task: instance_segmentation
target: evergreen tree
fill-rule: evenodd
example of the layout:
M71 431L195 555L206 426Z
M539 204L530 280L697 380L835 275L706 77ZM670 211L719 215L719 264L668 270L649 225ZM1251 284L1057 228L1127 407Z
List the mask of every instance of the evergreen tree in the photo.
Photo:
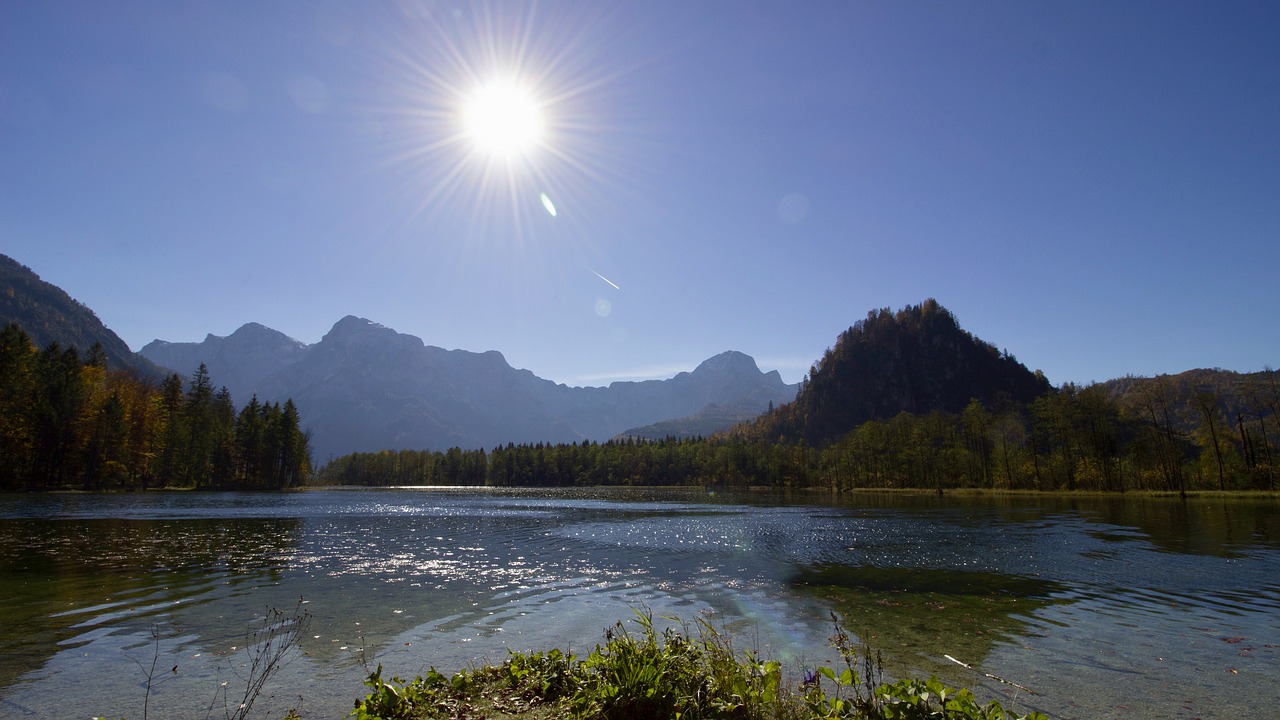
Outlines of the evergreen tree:
M278 457L275 476L271 487L281 489L303 484L310 474L309 440L300 427L300 419L296 406L291 399L287 399L274 424Z
M239 460L239 473L246 488L265 489L267 485L265 475L266 462L263 454L265 427L264 410L255 394L239 413L235 426L236 449Z
M127 371L108 371L101 348L91 349L87 362L82 362L75 348L64 349L55 342L38 353L25 332L15 324L0 330L0 490L80 488L87 489L145 489L155 486L210 488L283 488L307 482L310 475L309 442L294 404L262 406L255 397L238 416L228 389L214 391L206 366L200 366L184 392L182 378L172 375L157 388L148 380ZM470 476L475 476L476 458L471 457ZM481 452L478 466L481 477L485 468Z
M79 423L84 406L85 394L81 372L82 366L75 348L62 349L57 342L51 344L40 354L37 364L37 394L33 426L35 444L33 477L36 487L60 488L68 478L74 477L77 471Z
M206 488L212 486L214 441L213 390L206 364L201 363L190 379L181 412L187 431L185 440L186 474L179 479L182 485L197 488Z
M29 336L17 324L8 324L0 334L0 489L12 490L24 487L30 480L35 449L34 445L36 389L36 353Z
M243 484L243 480L238 472L234 431L236 413L229 390L224 385L213 396L210 407L209 442L211 449L211 472L210 487L235 487Z
M176 374L166 377L161 386L157 410L161 441L159 442L157 478L160 485L177 485L185 482L188 477L186 447L189 434L187 429L188 423L183 411L184 398L182 378Z
M118 392L113 392L95 413L87 446L83 485L85 490L97 490L122 487L128 481L127 452L128 428L126 421L125 406Z

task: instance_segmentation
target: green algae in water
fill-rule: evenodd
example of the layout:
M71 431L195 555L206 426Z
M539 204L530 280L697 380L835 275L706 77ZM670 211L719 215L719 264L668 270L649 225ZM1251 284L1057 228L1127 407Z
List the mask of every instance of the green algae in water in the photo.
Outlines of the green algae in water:
M792 584L797 593L813 595L828 603L846 625L862 642L883 655L886 672L895 677L933 673L954 682L971 678L943 656L947 655L977 666L986 660L996 643L1022 637L1030 632L1027 616L1056 602L1052 597L1064 589L1060 584L1039 579L986 572L864 566L827 565L801 568Z

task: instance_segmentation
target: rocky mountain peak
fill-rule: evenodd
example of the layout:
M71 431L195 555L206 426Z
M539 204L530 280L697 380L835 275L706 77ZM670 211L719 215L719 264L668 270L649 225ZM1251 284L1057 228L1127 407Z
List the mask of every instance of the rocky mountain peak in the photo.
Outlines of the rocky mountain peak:
M365 318L361 318L353 315L347 315L335 323L327 334L322 338L322 342L361 337L375 334L379 331L385 331L389 328Z
M337 322L321 340L320 345L324 346L343 345L362 345L376 347L393 346L404 349L415 349L425 346L420 338L398 332L383 325L364 318L348 315Z
M750 356L738 351L726 351L705 360L696 367L693 372L693 376L706 375L720 375L734 377L754 377L762 375L754 359Z
M255 394L263 401L294 399L313 434L313 446L319 457L387 448L487 447L508 442L574 442L586 439L603 441L630 427L697 413L709 404L735 408L736 415L713 418L720 426L764 410L771 401L777 404L793 399L796 387L783 384L777 373L762 374L753 359L741 352L725 352L668 381L617 383L609 388L568 388L537 377L529 371L512 368L500 351L473 352L438 348L365 318L350 315L339 320L319 342L308 346L255 322L244 325L228 338L211 337L203 343L152 343L147 350L184 373L204 361L219 384L225 382L240 403Z

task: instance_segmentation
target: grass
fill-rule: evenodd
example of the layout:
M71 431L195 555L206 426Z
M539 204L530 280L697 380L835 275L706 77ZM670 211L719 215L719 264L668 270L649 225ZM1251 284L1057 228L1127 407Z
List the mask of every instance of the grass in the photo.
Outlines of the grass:
M635 633L620 622L605 632L605 642L582 659L558 650L525 654L512 652L503 664L447 676L433 669L411 681L383 677L381 665L364 683L372 690L351 713L358 720L547 720L551 719L596 720L925 720L1045 720L1037 713L1021 716L1005 712L997 703L979 704L970 691L948 688L935 678L882 683L878 657L852 643L836 618L832 643L843 659L843 667L813 669L792 687L784 683L780 664L735 649L730 638L704 621L658 631L649 612L637 611Z

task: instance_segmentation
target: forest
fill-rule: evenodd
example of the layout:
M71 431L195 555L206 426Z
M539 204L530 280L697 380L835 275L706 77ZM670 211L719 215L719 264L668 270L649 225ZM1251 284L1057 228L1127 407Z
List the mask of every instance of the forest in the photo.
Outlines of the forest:
M357 485L480 485L503 486L683 485L826 489L883 488L1123 491L1277 490L1275 459L1280 456L1280 374L1273 371L1246 377L1237 412L1229 418L1223 408L1230 407L1211 386L1180 383L1171 378L1135 379L1125 392L1117 394L1113 384L1067 385L1043 394L1028 404L1008 404L995 412L974 399L961 412L900 413L887 420L868 420L832 442L813 446L805 440L767 439L743 430L707 438L647 440L627 438L601 443L510 445L489 450L391 451L352 454L335 459L317 471L315 483ZM777 427L765 416L756 426Z
M607 442L509 444L491 449L390 450L341 456L312 473L307 434L294 402L262 403L255 397L238 410L225 386L217 390L203 364L186 382L176 374L160 379L134 369L109 369L107 353L96 343L83 358L77 349L51 342L41 351L18 324L0 331L0 490L282 489L306 485L679 486L851 489L878 488L1129 491L1276 490L1280 449L1280 372L1244 374L1208 369L1152 378L1128 377L1082 387L1070 383L1055 387L1007 354L963 331L952 314L933 300L893 312L882 308L850 327L810 370L795 400L712 437L645 439L624 436Z
M353 454L333 460L317 473L316 483L368 485L493 485L498 486L687 485L833 489L884 488L1129 491L1276 490L1280 451L1280 374L1270 370L1246 375L1210 369L1152 378L1129 377L1082 387L1069 383L1056 388L1008 354L964 331L950 312L933 299L897 310L877 309L842 333L805 377L795 400L710 438L617 439L603 443L509 445L491 450L408 451Z
M82 359L78 349L53 342L40 351L21 327L12 323L0 331L0 490L144 490L164 487L198 489L282 489L305 484L311 476L308 442L295 404L260 403L255 396L238 413L227 388L216 389L203 364L186 383L176 373L158 382L133 370L109 370L103 347L96 343Z

